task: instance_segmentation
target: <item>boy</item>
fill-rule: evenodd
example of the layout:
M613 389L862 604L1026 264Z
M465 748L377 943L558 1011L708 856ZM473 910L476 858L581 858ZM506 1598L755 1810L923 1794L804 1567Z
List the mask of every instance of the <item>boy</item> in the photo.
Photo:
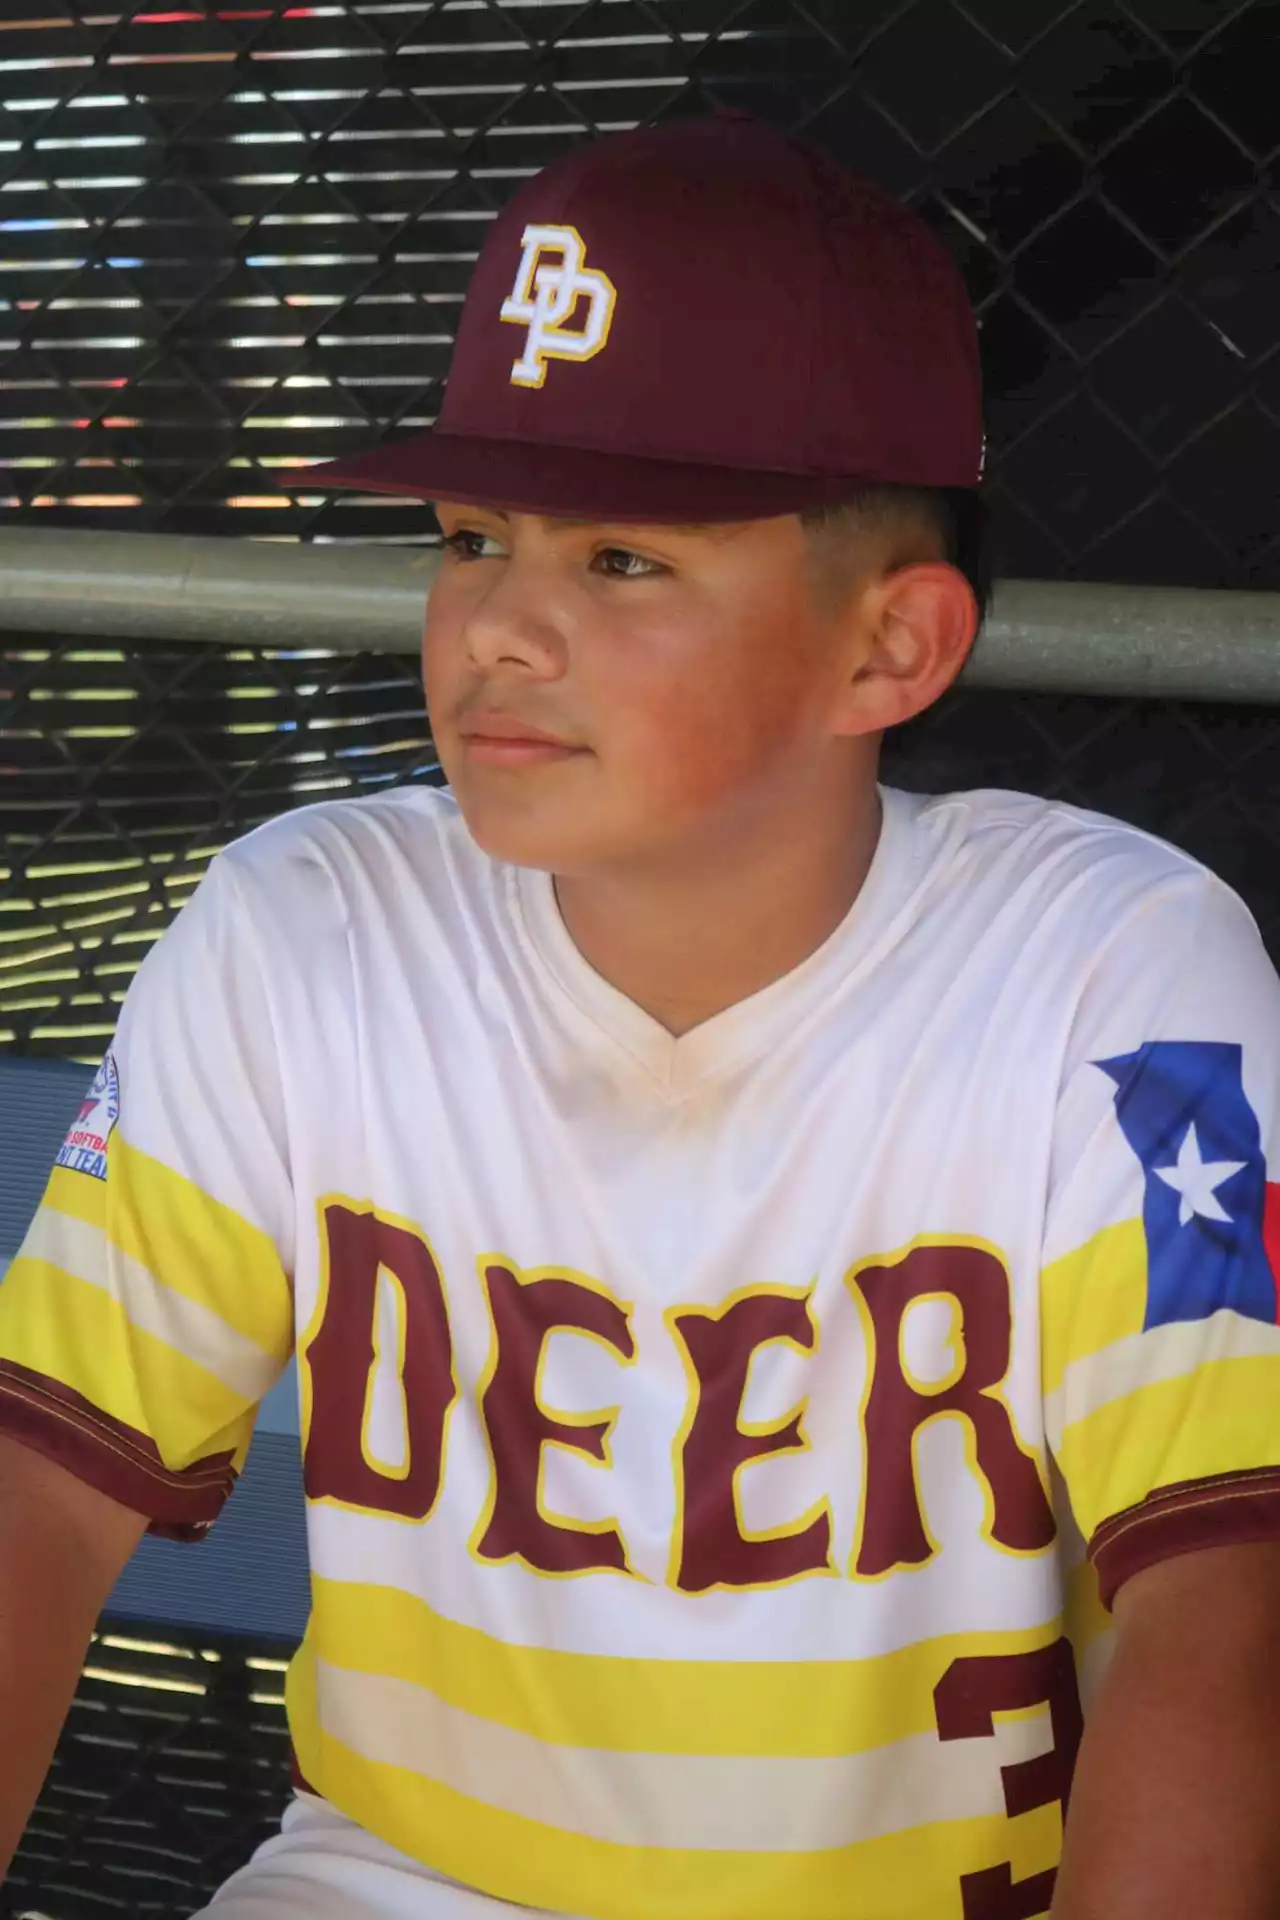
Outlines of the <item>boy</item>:
M743 119L720 118L607 140L547 169L499 218L473 277L439 429L327 476L433 500L446 538L424 646L428 705L448 786L319 805L272 823L224 854L137 977L84 1124L106 1151L67 1150L0 1300L0 1698L5 1722L0 1847L12 1846L37 1789L96 1613L144 1525L192 1536L209 1526L243 1459L255 1406L297 1343L313 1582L313 1618L287 1687L299 1791L281 1831L213 1902L213 1920L477 1920L514 1910L626 1920L1061 1920L1264 1920L1280 1907L1280 1348L1269 1152L1280 1098L1280 989L1241 903L1191 859L1117 823L1009 793L920 800L876 785L878 738L942 694L973 643L984 585L974 536L982 451L975 330L955 271L915 218L800 145ZM1091 1708L1055 1890L1084 1697Z

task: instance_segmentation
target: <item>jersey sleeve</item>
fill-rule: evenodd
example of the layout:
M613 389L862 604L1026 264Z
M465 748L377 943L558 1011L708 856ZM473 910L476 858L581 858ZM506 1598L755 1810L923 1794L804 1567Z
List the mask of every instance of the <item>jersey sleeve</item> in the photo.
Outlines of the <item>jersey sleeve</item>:
M1125 1578L1162 1558L1213 1544L1280 1538L1280 1333L1276 1281L1280 1271L1280 1175L1280 985L1253 920L1236 896L1212 876L1193 870L1156 891L1116 929L1096 960L1076 1013L1055 1125L1042 1280L1042 1364L1047 1440L1108 1606Z
M279 1061L251 919L230 861L221 855L138 971L127 995L114 1039L62 1147L25 1241L0 1288L0 1429L148 1518L152 1532L185 1540L202 1536L218 1513L245 1458L258 1403L286 1365L292 1342L292 1206Z

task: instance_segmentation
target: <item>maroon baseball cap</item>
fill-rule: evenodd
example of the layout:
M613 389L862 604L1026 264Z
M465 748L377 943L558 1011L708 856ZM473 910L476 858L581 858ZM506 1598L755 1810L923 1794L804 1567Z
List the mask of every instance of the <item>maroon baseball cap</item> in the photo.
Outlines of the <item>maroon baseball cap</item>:
M469 285L438 425L429 432L306 472L306 483L598 520L711 523L786 514L837 500L869 482L974 488L981 477L983 438L977 332L964 285L952 260L918 215L808 145L748 116L718 115L598 139L552 164L524 185L494 222Z

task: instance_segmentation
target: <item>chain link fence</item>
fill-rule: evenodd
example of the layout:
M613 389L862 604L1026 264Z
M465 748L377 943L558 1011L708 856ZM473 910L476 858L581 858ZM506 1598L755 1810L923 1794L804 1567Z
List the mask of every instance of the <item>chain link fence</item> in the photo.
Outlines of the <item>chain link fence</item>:
M154 1629L135 1633L125 1625L101 1630L95 1637L49 1778L0 1899L7 1920L184 1920L239 1867L258 1842L277 1829L287 1792L289 1748L282 1684L290 1648L174 1631L157 1640Z
M429 542L424 511L403 501L320 496L281 472L433 421L465 282L490 220L522 179L569 147L607 131L730 105L802 132L919 206L961 262L982 321L999 566L1016 577L1280 589L1280 242L1277 0L440 0L103 12L47 1L0 14L0 521L335 542ZM132 971L221 844L283 808L437 774L416 673L403 658L71 643L8 633L0 660L0 1046L90 1061L101 1049ZM0 1907L45 1920L188 1915L271 1828L287 1791L278 1648L113 1634L96 1643L52 1774ZM1280 725L1273 710L970 692L955 695L889 745L890 777L926 789L985 783L1031 788L1116 812L1197 851L1244 892L1280 952Z

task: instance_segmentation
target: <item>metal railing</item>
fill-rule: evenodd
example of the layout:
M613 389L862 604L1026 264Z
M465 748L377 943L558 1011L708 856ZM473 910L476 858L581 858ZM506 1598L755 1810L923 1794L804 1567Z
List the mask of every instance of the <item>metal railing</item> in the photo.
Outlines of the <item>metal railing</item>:
M424 607L439 550L423 547L301 545L148 534L77 532L0 527L0 633L235 647L416 654L420 643ZM1280 703L1280 594L1016 580L999 582L990 619L963 677L967 685L1020 691Z

